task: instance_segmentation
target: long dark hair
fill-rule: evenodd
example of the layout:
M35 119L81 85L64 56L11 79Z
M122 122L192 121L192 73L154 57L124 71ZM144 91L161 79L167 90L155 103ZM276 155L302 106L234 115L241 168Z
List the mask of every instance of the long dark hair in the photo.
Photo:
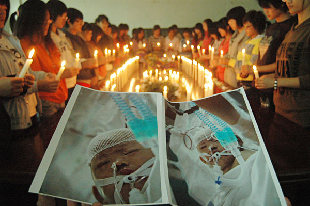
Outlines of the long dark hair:
M16 34L19 39L25 38L26 37L30 37L32 41L34 41L34 36L37 35L38 39L39 42L33 42L34 43L38 43L43 40L44 35L43 32L43 27L45 19L46 12L48 11L45 3L39 0L27 1L22 5L19 16L16 23Z

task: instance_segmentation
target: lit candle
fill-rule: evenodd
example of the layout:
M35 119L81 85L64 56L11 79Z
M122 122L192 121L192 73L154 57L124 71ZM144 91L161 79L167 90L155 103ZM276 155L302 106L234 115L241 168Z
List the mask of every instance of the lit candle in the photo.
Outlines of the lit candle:
M168 88L169 87L165 86L163 88L163 95L166 100L167 98Z
M118 43L116 43L117 50L118 49L120 48L120 44Z
M146 47L146 43L143 43L143 47L145 48Z
M78 68L79 66L80 61L80 57L79 53L76 53L75 63L75 67Z
M175 60L175 55L172 55L172 59Z
M165 81L168 81L169 78L167 77L169 76L165 76Z
M173 43L169 43L169 44L170 49L173 45Z
M96 66L98 66L98 50L95 50L94 53L94 55Z
M130 43L130 46L134 45L133 44L132 40Z
M202 49L202 54L205 55L205 49Z
M56 80L60 80L60 78L63 73L65 69L66 61L62 61L61 64L61 66L56 76Z
M211 50L211 63L212 63L214 56L214 47L212 47Z
M163 57L166 58L168 56L165 54L163 54Z
M140 92L140 85L136 85L135 90L135 92Z
M111 91L115 91L116 85L117 84L113 84L111 88Z
M254 65L253 64L253 69L255 77L257 80L259 78L259 74L256 66Z
M242 65L245 65L245 49L242 49Z
M200 46L198 44L197 48L199 56L201 56Z
M194 48L194 45L191 45L191 49L193 52Z
M33 61L33 60L32 58L35 52L35 49L32 49L29 53L28 58L25 63L19 75L20 78L23 78L27 72L29 68Z
M114 57L116 52L114 48L113 50L112 53L113 51L113 55Z
M159 81L162 81L162 77L159 77Z
M111 56L111 52L113 51L109 50L108 51L108 56Z
M211 54L211 53L212 48L210 44L209 46L209 54Z
M105 49L104 53L105 51L105 55L107 58L108 53L108 49L106 47Z
M108 79L105 83L105 87L107 91L108 90L110 86L110 81Z
M160 42L157 42L157 46L160 47Z
M223 50L220 50L220 58L224 58L223 57L224 53L223 55Z
M183 44L183 48L186 48L188 46L185 44Z
M190 43L189 39L188 41L187 39L187 45L191 44Z

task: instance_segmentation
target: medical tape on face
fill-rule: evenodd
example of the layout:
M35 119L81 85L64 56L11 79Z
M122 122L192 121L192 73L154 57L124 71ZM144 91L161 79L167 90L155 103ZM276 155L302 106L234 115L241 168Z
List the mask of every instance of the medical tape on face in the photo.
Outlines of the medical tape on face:
M244 160L238 148L239 147L238 140L234 133L227 123L215 115L205 110L203 110L203 114L200 110L196 110L194 113L205 125L209 127L214 134L216 138L225 149L231 151L232 155L234 155L239 163L239 164L243 164ZM192 107L196 106L195 102L190 102L190 106ZM214 123L210 120L210 116L214 121Z
M95 185L98 187L101 187L109 185L114 184L115 188L114 195L115 202L118 204L124 204L124 201L120 193L122 187L124 183L127 183L132 185L137 181L138 177L148 177L151 171L152 167L150 167L154 164L155 158L156 157L154 157L149 160L145 162L142 166L132 173L128 175L122 175L116 176L116 170L117 168L115 162L113 163L111 168L113 169L113 177L111 177L103 179L98 179L94 178Z

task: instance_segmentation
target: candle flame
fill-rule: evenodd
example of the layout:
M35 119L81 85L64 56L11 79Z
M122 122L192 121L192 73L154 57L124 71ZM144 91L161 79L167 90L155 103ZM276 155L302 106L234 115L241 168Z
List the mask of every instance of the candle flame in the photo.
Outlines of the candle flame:
M194 49L194 45L191 45L191 49L193 50Z
M157 42L157 46L160 46L160 44L161 43Z
M223 55L223 50L220 51L221 55Z
M165 55L164 53L163 57L167 57L166 53Z
M61 67L65 67L66 63L65 59L64 61L61 62Z
M186 48L188 46L185 44L183 44L183 47Z
M172 58L175 59L175 55L172 55Z
M94 53L94 57L97 57L98 55L98 50L95 50Z
M242 49L242 54L245 54L245 49Z
M187 44L191 43L189 42L191 41L187 40Z
M200 46L198 44L197 49L200 50Z
M168 88L167 86L164 86L163 89L164 92L167 92Z
M118 49L120 46L120 44L118 43L116 45Z
M146 47L146 43L143 43L143 47Z
M35 49L33 49L29 52L28 59L31 59L33 56L35 52Z
M171 47L174 45L171 43L168 45Z
M79 59L80 58L80 54L78 53L76 53L76 59Z
M131 47L133 44L132 40L130 43Z

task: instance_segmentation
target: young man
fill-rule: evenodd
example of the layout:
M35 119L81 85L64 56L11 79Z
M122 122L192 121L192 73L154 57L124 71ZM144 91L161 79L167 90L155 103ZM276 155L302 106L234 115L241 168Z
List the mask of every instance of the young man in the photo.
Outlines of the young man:
M130 129L126 128L122 128L120 129L116 129L99 134L93 139L89 143L87 151L88 151L89 164L91 171L92 177L95 183L96 187L93 188L94 194L97 200L102 203L132 204L145 203L152 203L160 201L161 197L159 169L158 161L156 159L151 149L143 146L138 142Z

